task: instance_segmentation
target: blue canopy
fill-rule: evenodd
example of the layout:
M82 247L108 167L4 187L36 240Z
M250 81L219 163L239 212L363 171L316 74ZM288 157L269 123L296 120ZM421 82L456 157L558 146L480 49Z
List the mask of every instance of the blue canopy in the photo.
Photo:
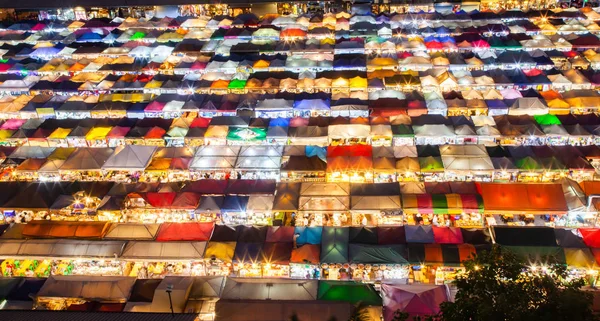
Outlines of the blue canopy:
M405 234L407 243L435 243L433 231L431 226L418 225L416 226L407 225L405 228Z
M304 244L320 244L322 235L323 227L295 227L294 233L300 236L296 239L297 245Z
M273 118L275 119L271 119L269 123L269 127L289 127L289 121L291 121L287 118Z
M229 195L224 197L223 203L221 207L221 211L226 212L244 212L246 209L248 203L249 197L247 196L231 196Z
M262 250L263 244L261 243L248 243L238 242L235 249L233 261L235 262L256 263L261 263L263 260Z
M318 157L325 162L327 162L327 148L325 147L316 146L312 145L308 145L306 146L305 147L305 154L307 157L311 157L316 156Z

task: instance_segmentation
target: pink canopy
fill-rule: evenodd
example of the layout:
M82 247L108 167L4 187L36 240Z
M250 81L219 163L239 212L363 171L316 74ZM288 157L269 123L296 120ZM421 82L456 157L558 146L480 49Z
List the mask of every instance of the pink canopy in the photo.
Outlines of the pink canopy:
M448 301L448 291L445 285L440 286L434 285L402 285L382 284L382 291L384 310L384 321L392 321L396 310L408 313L411 318L418 315L423 316L437 314L440 310L439 306L443 302Z
M462 244L463 242L462 232L461 232L460 228L448 227L440 227L432 226L435 242L435 243L440 244Z
M501 93L504 99L514 99L521 98L523 97L521 93L520 92L516 90L511 88L512 89L507 89L501 90Z
M289 127L303 127L308 126L309 120L308 118L296 117L294 118L292 118L289 123Z
M159 101L154 101L149 104L148 104L144 110L144 111L149 112L157 112L162 111L166 103L158 102Z
M28 120L24 119L9 119L0 126L0 129L7 130L17 130Z

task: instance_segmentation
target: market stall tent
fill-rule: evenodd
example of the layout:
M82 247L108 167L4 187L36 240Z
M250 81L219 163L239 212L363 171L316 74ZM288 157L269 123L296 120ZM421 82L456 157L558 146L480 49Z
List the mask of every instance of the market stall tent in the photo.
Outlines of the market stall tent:
M156 235L161 224L143 224L121 223L113 223L105 234L104 239L114 239L137 240L153 240Z
M148 165L157 147L152 146L130 145L125 146L121 146L115 149L114 153L106 161L101 168L104 170L144 170Z
M214 224L212 223L187 222L183 223L162 223L156 237L156 241L208 241L212 233Z
M347 302L354 304L361 302L366 305L371 306L381 306L382 300L378 293L375 290L372 284L358 283L351 281L319 281L318 294L318 300L325 301L340 301Z
M293 314L302 320L327 321L333 318L337 320L346 320L351 316L352 305L345 302L296 301L288 300L230 300L222 299L217 302L215 307L216 321L252 321L256 320L273 321L288 320Z
M51 276L44 284L37 294L37 297L56 298L76 298L108 302L124 302L128 299L135 282L135 278L127 277L104 277L82 276Z
M206 242L160 242L138 241L133 241L128 243L124 249L121 257L125 260L154 260L177 259L200 259L204 258L204 251L206 247Z
M112 258L120 256L125 246L126 242L122 241L97 241L75 240L62 240L58 239L48 240L7 240L0 241L0 257L8 258L23 257L35 257L42 258L46 257L53 258L60 257L64 258L75 257Z
M259 279L261 280L246 278L227 278L224 288L222 292L221 299L249 300L316 300L317 296L318 284L318 280L295 280L273 279Z
M204 254L204 258L209 259L217 259L229 263L233 261L236 246L236 242L220 242L210 241L207 246Z
M568 209L563 190L561 184L523 184L513 183L509 184L491 183L481 183L481 193L486 212L520 212L549 214L550 213L566 213Z
M321 262L326 263L344 263L348 262L348 248L349 232L348 228L338 227L324 227L321 242Z
M440 304L449 300L448 290L445 285L440 286L436 285L420 285L382 284L382 291L384 311L384 321L392 321L397 310L407 313L411 316L423 316L434 315L440 312Z

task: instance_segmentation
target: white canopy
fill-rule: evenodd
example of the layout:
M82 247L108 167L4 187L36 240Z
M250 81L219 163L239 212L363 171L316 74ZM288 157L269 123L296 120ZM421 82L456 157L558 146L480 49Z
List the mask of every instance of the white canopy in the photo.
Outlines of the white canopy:
M141 241L130 241L123 251L121 258L128 260L162 260L176 259L180 260L199 259L203 258L206 242L163 242Z
M400 198L399 194L394 196L351 196L351 210L398 210L401 208Z
M364 138L369 137L370 133L370 129L371 129L369 125L355 124L349 124L345 125L330 125L328 131L328 135L330 139L339 139L360 138Z
M317 296L318 284L318 280L297 280L275 279L266 279L236 278L227 278L221 297L221 299L252 300L316 300Z
M0 257L8 258L23 257L33 257L37 258L52 257L52 258L71 257L106 258L113 258L120 255L124 247L126 242L122 241L98 241L78 240L44 239L33 239L29 240L4 240L0 241Z
M103 170L144 170L149 164L156 149L156 146L132 145L118 146L114 153L107 160L102 167Z

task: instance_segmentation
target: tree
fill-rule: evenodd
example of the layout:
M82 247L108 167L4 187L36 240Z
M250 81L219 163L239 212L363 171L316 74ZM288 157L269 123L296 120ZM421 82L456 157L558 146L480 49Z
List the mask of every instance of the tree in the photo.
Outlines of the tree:
M368 309L368 306L362 302L358 302L358 303L354 305L353 310L350 317L348 321L367 321L371 319L370 316Z
M494 246L491 250L480 253L464 263L467 272L458 275L454 284L458 290L455 301L442 303L440 315L435 318L444 321L463 321L467 320L478 321L523 321L527 320L546 321L559 321L563 320L580 321L596 320L592 310L592 295L581 288L585 285L585 280L568 278L567 269L563 264L553 264L552 258L547 258L547 266L530 266L510 251Z

